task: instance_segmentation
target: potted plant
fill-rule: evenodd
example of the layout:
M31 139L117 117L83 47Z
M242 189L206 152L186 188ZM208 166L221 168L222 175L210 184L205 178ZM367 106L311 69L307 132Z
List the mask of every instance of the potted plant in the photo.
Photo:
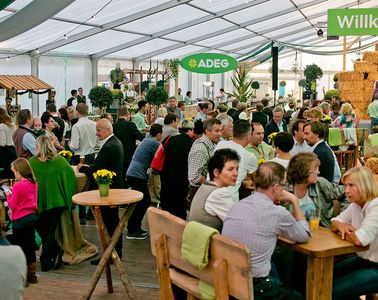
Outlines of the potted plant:
M315 99L316 99L316 81L322 77L323 76L323 72L321 68L315 64L310 64L312 65L307 65L304 70L304 75L306 79L306 81L309 85L311 90L312 98Z
M324 98L324 100L332 100L332 97L340 97L340 92L336 89L331 89L333 90L329 90L325 93Z
M279 85L282 87L285 87L286 85L286 81L280 81Z
M90 92L88 96L93 106L98 108L102 110L105 110L109 108L113 101L113 97L111 91L108 89L104 87L100 86L96 86L90 90Z
M244 68L236 71L236 75L235 76L231 78L234 88L235 91L227 94L230 97L234 97L240 101L242 102L246 102L247 100L253 96L253 92L252 87L253 79L249 79L249 77L247 72Z
M149 89L145 97L145 99L147 102L148 103L154 107L154 115L156 118L158 106L159 107L162 104L167 103L168 99L168 95L164 88L162 87L156 87ZM151 116L149 116L150 121L151 120Z
M116 173L105 169L101 169L92 174L99 188L99 192L101 197L107 197L109 193L109 188L113 181L113 177L116 176Z

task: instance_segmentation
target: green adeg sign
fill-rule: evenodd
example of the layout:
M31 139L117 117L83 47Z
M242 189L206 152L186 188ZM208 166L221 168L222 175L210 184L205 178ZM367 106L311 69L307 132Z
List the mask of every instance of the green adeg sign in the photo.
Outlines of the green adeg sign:
M361 9L328 9L327 30L327 36L338 36L347 35L351 36L372 35L378 35L378 8L365 8Z
M210 74L223 73L232 70L237 69L238 63L236 59L230 56L224 54L212 53L200 53L198 54L191 55L184 58L179 62L181 66L188 71L196 73Z

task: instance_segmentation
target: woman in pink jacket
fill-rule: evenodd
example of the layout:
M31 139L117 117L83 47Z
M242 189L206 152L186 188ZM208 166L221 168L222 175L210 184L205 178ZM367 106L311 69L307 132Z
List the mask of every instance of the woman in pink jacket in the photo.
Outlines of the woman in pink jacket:
M11 168L14 173L15 177L18 182L13 185L12 193L6 191L8 205L10 212L10 216L12 223L13 236L11 242L21 247L26 257L28 269L27 272L27 282L32 283L37 283L37 278L35 274L36 270L36 256L35 251L36 247L35 242L35 230L34 225L37 217L36 214L38 209L37 206L37 196L38 186L29 162L23 158L18 158L11 164Z

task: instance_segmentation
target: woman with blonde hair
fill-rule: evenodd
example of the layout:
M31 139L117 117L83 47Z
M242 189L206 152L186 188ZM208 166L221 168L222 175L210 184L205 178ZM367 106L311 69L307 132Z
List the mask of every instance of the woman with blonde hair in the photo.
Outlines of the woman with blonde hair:
M344 239L358 246L369 246L368 250L356 252L356 256L341 261L336 264L334 270L333 299L337 300L342 299L358 299L360 295L372 294L378 292L378 194L378 186L375 181L372 172L367 167L355 167L348 170L344 175L342 179L348 199L351 203L347 209L343 211L340 215L332 219L332 230L337 233Z
M164 107L160 107L157 112L157 117L154 123L156 124L160 124L160 125L164 126L164 118L166 117L167 113L167 109Z
M0 168L4 169L0 174L0 178L14 178L11 169L11 162L17 158L16 150L12 139L12 135L16 130L16 125L12 122L11 118L8 114L4 108L0 108L0 158L1 156L0 163Z
M38 208L39 216L37 220L36 227L42 241L42 253L40 259L42 271L47 271L54 267L59 268L59 261L62 255L62 251L58 245L55 237L55 233L63 211L67 209L71 210L72 204L72 197L75 193L75 187L76 181L73 169L63 157L57 154L57 151L52 144L49 136L39 136L36 141L36 153L34 157L31 157L29 161L38 183Z
M335 119L331 125L332 127L345 128L355 128L356 126L356 116L354 112L353 113L353 108L351 104L347 102L346 102L341 105L341 107L340 111L341 115Z

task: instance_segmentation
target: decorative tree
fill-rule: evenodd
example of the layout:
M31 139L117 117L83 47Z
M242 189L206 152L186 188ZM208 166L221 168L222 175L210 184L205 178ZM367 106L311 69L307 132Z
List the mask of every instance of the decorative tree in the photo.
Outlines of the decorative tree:
M152 107L153 105L154 113L154 117L156 117L156 113L158 108L161 104L167 103L168 99L168 95L166 91L165 91L163 87L156 87L148 90L147 95L146 93L145 99ZM149 115L149 119L151 120L153 116ZM148 111L151 113L151 110Z
M253 96L253 92L252 87L253 79L249 79L248 74L245 69L241 69L241 70L238 69L235 76L231 78L235 91L231 93L227 93L228 96L237 98L238 100L242 102L246 102L247 100Z
M100 86L96 86L90 90L90 94L89 92L88 97L89 98L93 106L99 108L100 110L104 110L108 109L111 104L112 104L113 100L112 92L108 89L104 87Z
M253 81L251 85L251 87L254 91L253 90L253 94L252 98L256 98L256 90L260 88L260 85L258 81Z
M331 89L333 90L329 90L325 93L324 98L324 100L331 100L333 96L334 97L340 97L340 92L336 89Z
M315 64L311 64L313 65L307 65L304 70L304 74L307 83L310 87L313 99L316 99L316 81L322 77L323 76L323 72L321 68Z

